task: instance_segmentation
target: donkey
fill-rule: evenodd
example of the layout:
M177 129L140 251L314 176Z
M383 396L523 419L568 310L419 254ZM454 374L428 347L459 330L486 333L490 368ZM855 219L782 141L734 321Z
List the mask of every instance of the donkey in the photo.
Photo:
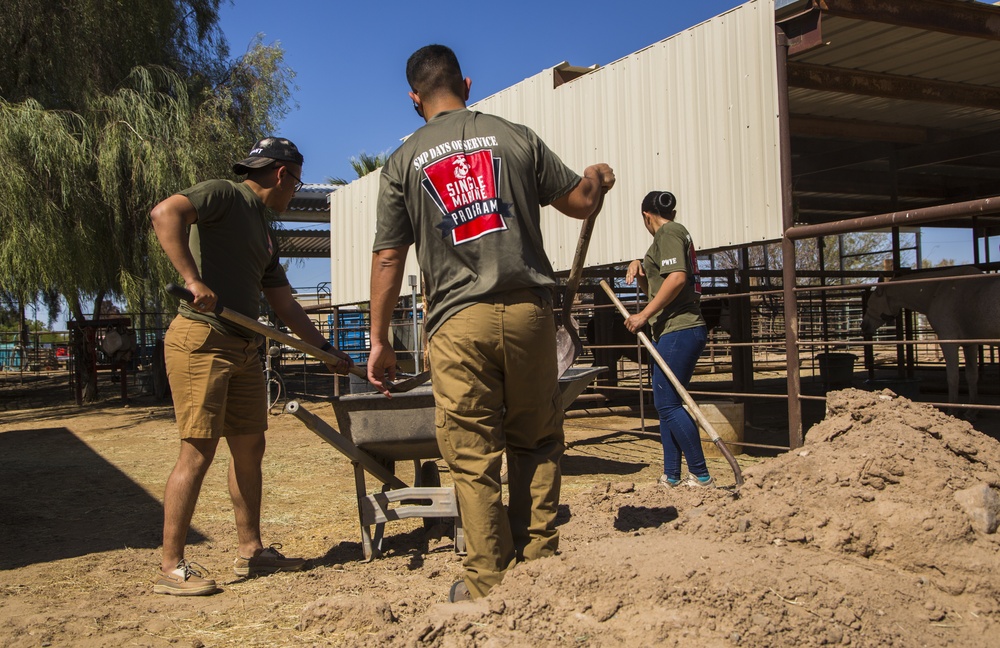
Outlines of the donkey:
M889 319L895 317L902 307L924 314L939 339L1000 339L1000 275L987 275L974 266L956 266L943 269L910 274L896 279L927 279L940 278L939 281L901 285L893 285L891 280L877 286L871 294L862 325L862 331L870 336ZM959 381L958 347L962 346L966 364L966 375L971 403L975 403L978 396L978 358L979 344L942 343L940 346L945 359L949 403L958 403ZM983 279L967 280L954 280L950 277L982 275Z

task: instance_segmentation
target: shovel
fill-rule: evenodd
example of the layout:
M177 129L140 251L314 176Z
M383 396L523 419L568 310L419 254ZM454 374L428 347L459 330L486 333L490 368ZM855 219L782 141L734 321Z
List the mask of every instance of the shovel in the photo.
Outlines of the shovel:
M734 473L736 486L741 486L744 482L740 468L731 452L685 388L673 373L648 336L640 330L636 335L682 398L688 412L696 421L701 428L707 432L709 436L729 463ZM616 306L624 318L628 319L629 313L605 280L601 280L600 285Z
M560 323L556 331L557 357L558 375L562 376L573 363L577 355L582 352L582 344L579 334L579 325L572 313L572 306L581 281L584 263L596 219L603 206L604 194L602 193L596 208L584 221L582 227L569 277L565 289Z
M251 318L217 304L213 312L222 318L249 330L253 331L273 340L303 352L326 363L336 366L344 363L342 359L321 349ZM406 392L425 383L430 377L430 372L426 371L400 381L388 385L389 391L395 393ZM190 303L194 300L193 294L185 288L171 283L166 286L167 292L176 297ZM367 380L367 372L361 366L353 366L348 370L351 374Z

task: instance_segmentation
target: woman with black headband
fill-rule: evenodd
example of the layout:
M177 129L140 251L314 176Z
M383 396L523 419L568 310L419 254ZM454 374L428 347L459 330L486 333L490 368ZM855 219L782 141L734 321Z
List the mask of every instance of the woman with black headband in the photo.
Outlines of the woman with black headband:
M676 200L672 192L654 191L646 195L641 206L645 227L654 238L643 260L631 261L625 278L628 283L638 280L639 286L650 298L642 312L630 316L624 324L634 334L648 324L657 349L679 381L686 387L690 382L697 361L707 342L707 328L700 309L701 286L696 251L690 235L684 226L676 222ZM658 411L664 458L664 473L658 482L665 487L674 487L684 483L691 486L714 487L714 482L708 471L696 423L684 409L682 398L659 367L653 362L653 383L654 403ZM686 457L689 473L686 482L681 480L681 456Z

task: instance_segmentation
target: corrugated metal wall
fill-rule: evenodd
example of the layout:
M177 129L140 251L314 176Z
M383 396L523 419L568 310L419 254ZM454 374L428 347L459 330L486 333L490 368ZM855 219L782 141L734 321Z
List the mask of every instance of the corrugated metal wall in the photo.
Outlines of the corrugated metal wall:
M554 89L551 69L476 103L473 108L528 125L571 167L581 172L589 164L604 161L614 167L618 180L596 225L586 265L604 265L641 257L651 241L639 216L642 197L651 189L673 190L678 200L678 218L690 231L700 251L781 237L781 215L773 0L755 0ZM332 294L336 303L367 301L378 177L377 172L334 192L331 203ZM556 271L569 269L581 224L548 207L543 212L543 227L547 251ZM417 274L411 251L409 274Z
M370 300L370 273L375 232L375 224L380 172L375 171L331 193L331 295L333 304L353 304ZM412 249L407 259L406 274L420 275L415 253ZM404 274L403 293L409 294Z

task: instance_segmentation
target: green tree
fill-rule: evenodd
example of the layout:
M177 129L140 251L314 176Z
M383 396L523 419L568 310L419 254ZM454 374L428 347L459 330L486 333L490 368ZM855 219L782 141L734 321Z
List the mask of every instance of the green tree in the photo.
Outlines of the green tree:
M390 153L386 151L376 154L368 154L363 151L357 156L350 157L350 163L358 178L360 178L384 166L388 159ZM349 184L350 181L339 177L328 177L327 182L331 184L341 186Z
M53 290L62 294L76 319L83 320L82 300L91 296L97 305L107 296L125 299L132 309L141 309L159 286L176 276L160 251L147 218L155 202L201 178L228 175L228 165L252 142L274 127L275 110L261 112L260 86L287 87L279 50L257 44L249 54L253 62L244 62L197 107L193 106L182 78L166 68L137 68L116 92L93 98L82 114L48 110L31 100L16 104L0 102L0 153L8 162L0 167L0 181L9 189L0 208L0 226L7 234L0 243L0 288L26 303L42 291ZM280 64L269 72L254 67L258 60ZM246 67L261 72L255 76L245 74Z
M0 181L6 189L0 203L0 299L24 319L23 307L40 299L51 306L62 294L75 320L83 320L84 301L90 301L96 314L107 297L125 301L131 310L147 310L158 303L163 284L177 277L155 240L147 216L159 200L201 179L229 176L231 161L243 155L249 143L271 133L289 109L294 73L285 65L280 45L265 46L258 36L245 55L230 63L225 62L226 46L216 26L219 0L152 0L136 3L88 0L54 2L15 0L11 20L0 23L0 42L13 54L0 63L0 156ZM104 20L92 33L79 27ZM51 29L46 31L44 17L52 19Z
M817 271L821 269L831 272L843 271L882 271L892 259L892 243L891 234L886 232L855 232L837 236L827 236L820 239L807 239L796 241L796 266L798 271ZM748 270L768 270L777 274L783 267L781 243L771 243L747 247ZM741 250L731 249L712 254L715 268L742 270ZM914 233L904 233L901 238L901 246L907 249L902 252L901 259L903 267L909 267L915 264L914 244ZM799 277L799 285L819 284L821 279L814 277ZM846 278L844 283L863 283L871 280L863 278ZM822 249L823 268L820 267L820 245Z
M0 47L5 54L0 59L0 95L10 103L33 99L46 108L80 111L91 95L111 92L137 66L160 65L173 69L196 85L220 76L229 51L218 24L219 0L143 0L139 2L122 2L118 0L5 0L4 18L0 28Z
M147 219L150 208L160 199L202 178L228 175L231 161L246 151L247 144L270 133L288 110L294 73L285 66L280 45L264 46L259 35L245 55L223 69L220 55L227 50L216 29L218 0L161 0L129 4L129 11L104 0L52 3L18 0L18 18L0 29L0 41L9 44L31 43L30 55L20 48L0 66L0 150L9 162L0 169L0 180L8 188L0 205L0 226L6 234L0 244L0 296L10 303L29 303L52 291L62 294L76 319L83 319L83 300L98 304L107 296L126 300L131 308L143 308L173 271L157 246ZM170 62L178 70L160 66L135 67L110 90L102 87L122 69L117 54L130 61L141 60L142 49L112 37L130 25L152 23L145 31L150 59ZM72 14L81 25L117 6L115 33L100 28L92 35L61 41L64 14ZM45 17L55 4L63 11L54 20L49 44L31 12ZM79 55L86 89L62 79L71 76L65 57ZM18 75L11 59L26 69L55 75L50 87L42 87L34 75Z
M922 259L921 269L927 269L945 267L949 267L959 265L954 259L941 259L938 263L933 263L928 259Z

